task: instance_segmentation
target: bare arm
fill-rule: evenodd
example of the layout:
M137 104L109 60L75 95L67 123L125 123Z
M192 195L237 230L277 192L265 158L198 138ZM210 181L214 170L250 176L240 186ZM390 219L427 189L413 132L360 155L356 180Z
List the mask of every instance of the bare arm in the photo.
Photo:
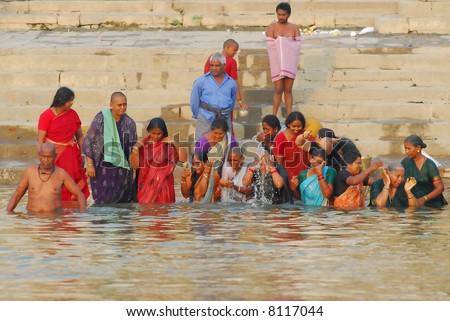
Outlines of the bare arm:
M62 170L61 170L63 181L64 186L75 196L76 196L79 208L80 213L84 213L86 208L86 200L85 196L81 190L78 186L69 175L66 171Z
M266 36L268 37L275 38L274 35L274 25L273 23L269 25L266 31Z
M324 178L323 171L324 166L325 168L326 163L324 160L321 164L316 167L312 168L312 172L316 174L318 177L319 186L321 190L323 196L328 199L332 196L334 188L333 184L328 184L327 182Z
M7 212L13 212L17 205L20 201L23 196L26 192L28 188L28 175L29 169L27 169L22 176L20 181L14 193L11 197L7 206Z
M221 189L219 189L219 186L220 176L216 171L214 174L214 191L213 189L214 198L215 200L219 198L220 198L221 194Z
M194 196L196 200L198 200L205 195L208 187L210 172L210 168L205 166L205 170L204 171L198 179L196 183L196 185L194 189Z
M364 181L369 175L375 171L380 167L384 164L383 163L379 161L372 163L371 165L368 169L363 172L353 176L348 177L346 180L346 184L349 185L356 185ZM369 185L372 185L374 181L373 177L370 181L369 179Z
M439 176L439 178L433 181L433 186L434 184L435 189L428 194L418 199L418 204L420 205L424 205L428 199L429 200L436 198L441 194L442 194L444 190L444 185L442 181Z
M82 149L82 147L84 140L84 136L83 132L81 128L79 128L76 133L75 135L76 137L77 143L81 152Z
M297 176L293 176L289 182L291 191L292 191L294 197L298 199L300 199L301 196L300 193L298 186L299 186L299 181Z
M414 195L411 191L411 189L415 186L417 182L415 178L413 177L407 179L404 186L406 194L407 194L408 202L408 206L413 208L418 206L419 204L418 200L416 199Z
M242 180L243 186L247 187L251 186L255 168L250 167L245 174Z
M40 130L38 130L38 151L39 151L42 144L45 143L46 137L46 131Z
M86 172L88 177L90 177L95 178L96 174L96 173L93 160L90 158L86 156Z
M190 195L190 189L192 185L192 173L190 169L184 169L181 178L181 192L184 198L188 198Z
M383 170L383 175L384 175L383 179L384 185L383 189L378 195L375 201L376 206L378 207L382 207L386 206L387 201L389 194L389 190L391 183L386 167Z
M132 148L132 153L131 151L129 159L130 163L130 165L135 171L139 166L139 156L140 148L144 148L142 147L144 146L142 142L138 140Z
M282 177L274 167L272 167L268 170L270 170L269 174L271 175L272 179L274 184L277 189L281 189L284 185L284 181Z

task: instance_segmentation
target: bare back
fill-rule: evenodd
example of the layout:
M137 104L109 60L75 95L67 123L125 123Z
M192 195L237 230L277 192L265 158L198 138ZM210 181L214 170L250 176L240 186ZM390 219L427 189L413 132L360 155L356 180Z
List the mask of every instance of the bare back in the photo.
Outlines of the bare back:
M296 24L290 23L289 22L285 23L283 23L275 22L270 25L269 26L266 32L266 37L270 37L275 39L279 37L291 37L295 38L301 35L298 27Z

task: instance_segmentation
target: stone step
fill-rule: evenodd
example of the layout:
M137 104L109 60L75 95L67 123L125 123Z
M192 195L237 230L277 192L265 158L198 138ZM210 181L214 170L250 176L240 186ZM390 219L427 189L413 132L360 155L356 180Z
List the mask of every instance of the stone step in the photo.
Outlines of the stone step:
M410 17L426 17L431 18L449 16L450 12L450 1L446 0L439 0L435 1L402 1L398 2L398 13L403 16Z
M77 106L91 105L103 106L109 104L110 95L115 91L121 90L127 96L129 105L145 105L150 106L155 100L159 106L163 105L166 106L175 104L185 104L189 102L191 88L178 88L175 95L173 89L156 88L136 90L124 88L117 88L113 90L108 88L104 89L98 88L81 88L75 90ZM14 106L49 106L51 103L55 94L55 87L35 87L31 88L18 88L14 90L6 88L0 88L0 95L5 105Z
M294 103L303 104L325 104L358 101L367 101L413 102L417 103L440 102L448 105L450 98L450 89L447 85L424 87L415 86L411 87L403 86L376 87L372 86L329 88L323 87L293 89ZM173 89L153 88L137 90L129 89L122 90L128 98L129 106L151 106L153 102L157 102L156 106L186 105L189 103L191 88L178 88L175 95ZM6 88L0 88L0 95L2 99L2 104L8 106L49 106L55 93L55 87L35 87L31 88L17 88L13 90ZM112 90L97 88L80 88L75 91L76 97L75 106L99 106L98 108L109 105L109 100ZM242 92L248 105L270 104L273 97L273 91L270 87L266 89L249 89L243 88Z
M168 89L191 88L194 80L202 74L201 70L194 71L182 70L169 72L155 71L132 72L102 71L95 72L87 71L52 71L48 72L42 71L33 71L29 72L21 71L14 72L3 70L0 73L0 86L12 90L35 86L52 87L66 86L72 88L101 88L113 91L118 89L134 89L134 90L155 88ZM326 70L301 70L297 75L293 88L340 87L344 86L349 87L370 86L374 87L399 86L423 86L442 85L450 83L447 70L435 71L383 70L375 69L347 69L330 71ZM262 71L239 71L240 86L271 89L270 71L264 70Z
M354 120L412 120L420 119L426 121L431 121L443 119L450 119L450 104L439 101L421 103L413 102L372 101L363 100L350 102L331 102L319 104L309 103L296 104L296 108L308 117L331 122ZM146 121L154 117L161 117L168 121L191 120L192 114L188 103L166 106L152 105L129 105L127 112L134 120ZM48 107L44 106L12 106L0 105L0 109L3 111L1 120L9 122L38 121L40 114ZM243 121L259 122L266 115L272 113L272 104L253 104L249 103L250 113ZM90 121L101 109L101 105L91 105L79 106L76 99L74 107L83 123ZM235 119L240 119L236 108L235 113Z
M95 54L82 53L75 55L56 51L52 53L32 54L27 55L25 51L7 51L0 55L4 66L8 66L8 71L45 72L53 71L66 72L93 72L100 71L119 72L136 73L135 77L149 69L163 73L168 77L173 73L182 70L193 72L202 72L205 63L210 51L203 51L203 53L190 55L167 52L163 55L160 51L142 54L138 52L131 54L112 54L106 51L98 50ZM299 60L299 70L325 70L348 69L378 69L382 70L441 71L449 68L449 49L435 47L433 53L423 50L414 52L408 48L404 54L387 54L374 48L371 55L368 50L358 53L344 53L345 50L330 52L323 51L316 54L305 49ZM270 67L266 51L259 54L248 54L242 53L237 57L239 61L239 69L244 72L267 73Z
M416 103L384 101L359 101L361 102L343 103L330 103L318 105L310 104L300 104L296 107L307 117L315 118L322 121L332 122L336 122L354 120L368 121L387 120L393 120L414 121L418 119L425 121L438 121L444 119L450 119L450 104L441 102L425 103ZM271 106L265 109L265 113L271 113Z
M341 88L318 88L312 89L306 88L293 90L294 103L302 105L313 104L327 104L344 102L348 103L356 101L377 101L425 103L430 102L440 102L448 105L450 98L450 89L445 86L419 87L393 87L383 88L367 86L368 87L348 88L344 86ZM272 100L273 94L270 90L250 89L244 89L243 94L246 100L251 104L266 104Z
M180 1L26 1L0 2L0 11L2 15L0 22L0 29L23 29L94 28L119 28L123 29L150 28L178 28L200 26L209 28L218 26L265 27L275 20L275 4L271 1L228 1L224 0L206 1ZM321 0L323 1L309 1L293 2L291 20L303 26L314 24L322 28L340 28L374 26L384 33L412 32L429 33L448 33L450 13L448 2L444 1L423 2L419 1L391 1L385 0L355 1Z

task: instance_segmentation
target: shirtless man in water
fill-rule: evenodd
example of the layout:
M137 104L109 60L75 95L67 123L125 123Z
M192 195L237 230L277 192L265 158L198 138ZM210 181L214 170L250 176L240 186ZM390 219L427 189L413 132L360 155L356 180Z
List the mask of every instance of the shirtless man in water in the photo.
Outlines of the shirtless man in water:
M300 36L300 32L299 27L295 24L287 22L291 12L290 3L282 2L276 6L276 12L278 21L269 25L266 32L266 36L275 39L279 37L292 37L295 39ZM280 105L283 93L286 107L286 117L292 111L293 97L292 90L294 79L286 77L274 82L275 87L275 91L273 99L273 114L276 116Z
M28 189L28 199L27 210L33 212L51 212L61 207L61 197L62 187L65 186L71 193L77 197L80 212L85 212L86 200L84 195L76 184L65 170L54 165L56 154L55 146L51 143L45 143L41 145L39 152L39 160L40 164L34 164L29 166L24 172L18 185L7 206L7 211L12 212Z

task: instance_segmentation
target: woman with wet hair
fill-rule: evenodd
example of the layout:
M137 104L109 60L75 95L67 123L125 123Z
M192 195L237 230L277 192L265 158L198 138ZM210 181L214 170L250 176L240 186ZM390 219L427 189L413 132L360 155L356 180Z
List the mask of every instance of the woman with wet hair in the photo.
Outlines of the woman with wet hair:
M419 206L426 206L435 208L439 208L447 204L447 203L443 196L444 186L437 167L432 161L422 154L422 149L428 147L418 135L409 135L404 141L404 147L407 157L403 159L401 163L405 170L405 178L415 178L417 183L412 190L412 192L416 198Z
M416 185L416 181L414 177L408 178L405 183L405 169L399 164L391 164L383 169L383 178L375 181L371 188L371 204L380 207L394 207L396 208L417 207L417 200L411 190Z

